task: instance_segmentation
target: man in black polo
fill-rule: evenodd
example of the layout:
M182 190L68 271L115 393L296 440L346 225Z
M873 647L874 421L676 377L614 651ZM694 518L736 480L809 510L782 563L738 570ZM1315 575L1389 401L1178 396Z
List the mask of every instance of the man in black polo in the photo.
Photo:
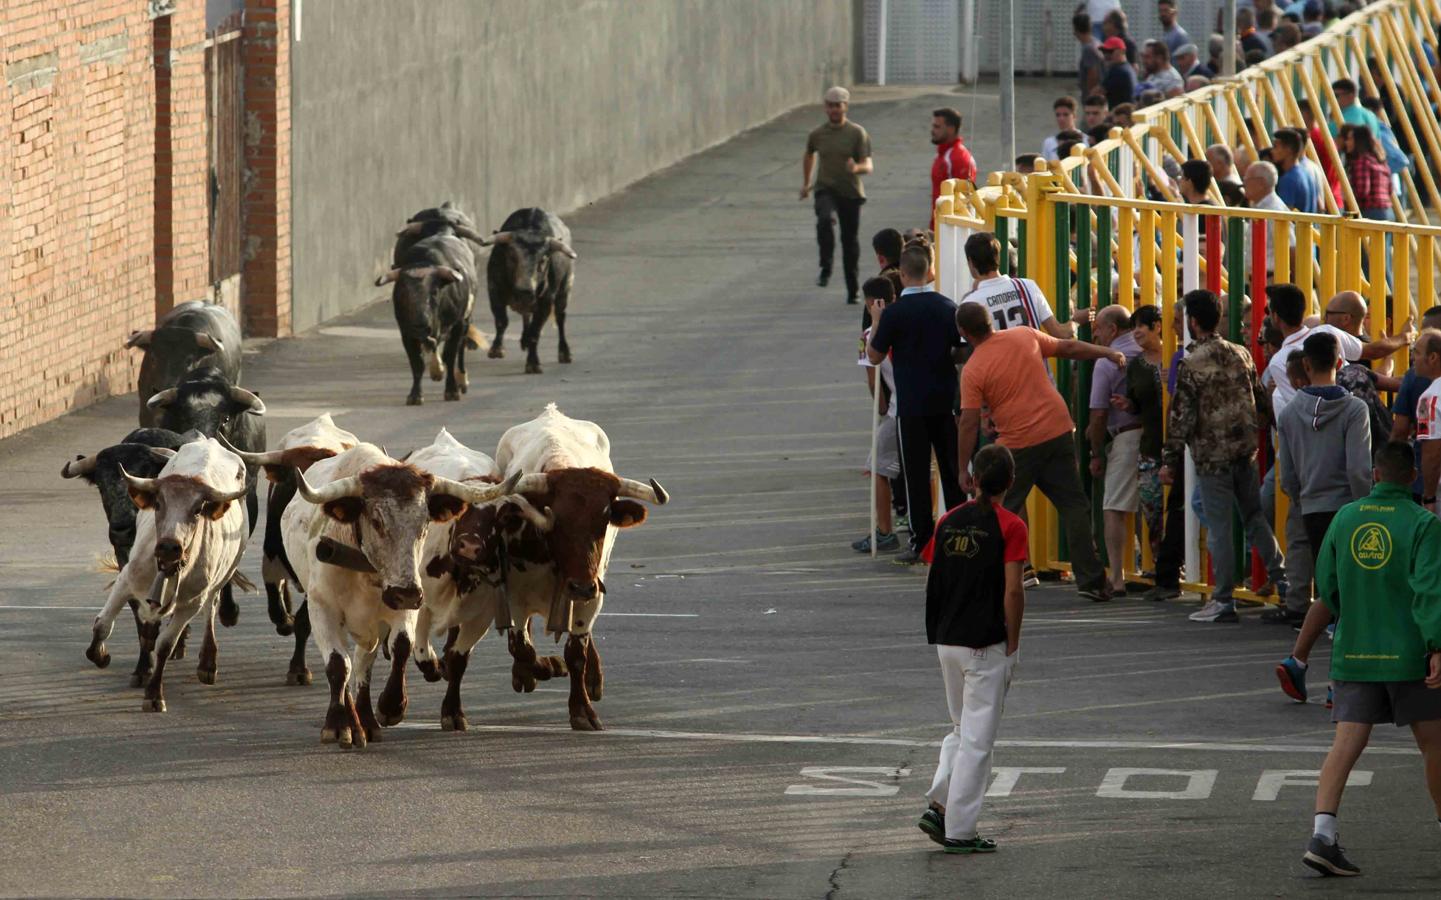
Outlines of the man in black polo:
M891 354L897 397L897 422L910 519L911 546L894 560L902 565L921 562L920 553L932 536L934 521L929 472L934 451L947 510L965 501L958 474L958 447L956 419L960 391L954 357L961 340L955 322L956 304L950 299L925 287L931 258L924 247L913 245L902 251L899 269L903 288L900 298L890 307L878 302L871 305L872 320L876 322L866 354L874 365Z
M847 118L850 92L838 86L828 89L824 96L827 121L809 134L803 161L803 185L799 196L803 202L813 190L820 268L817 285L827 286L832 271L835 241L833 223L838 220L841 234L842 256L848 304L856 304L859 291L858 265L860 252L858 240L860 209L865 200L861 177L872 172L871 147L869 136L864 128ZM812 186L813 168L816 180Z

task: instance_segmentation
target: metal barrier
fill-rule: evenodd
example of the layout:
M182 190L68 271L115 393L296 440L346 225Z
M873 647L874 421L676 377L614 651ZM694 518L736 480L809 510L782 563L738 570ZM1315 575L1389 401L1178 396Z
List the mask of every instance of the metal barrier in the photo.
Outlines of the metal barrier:
M1341 21L1324 33L1229 80L1137 112L1134 127L1113 129L1108 139L1026 176L994 172L983 187L947 181L936 204L936 273L941 293L959 299L972 287L963 249L966 238L978 231L993 231L1003 244L1002 273L1034 278L1064 322L1075 305L1098 307L1152 302L1161 307L1166 361L1179 345L1172 315L1183 292L1200 287L1212 289L1226 300L1231 341L1242 341L1242 310L1248 297L1263 298L1266 283L1294 282L1310 297L1312 315L1340 290L1357 290L1367 299L1370 312L1365 327L1373 338L1400 331L1403 323L1436 302L1437 270L1441 263L1441 227L1425 208L1426 199L1441 200L1441 130L1433 103L1441 105L1441 86L1426 58L1436 53L1435 24L1441 20L1441 0L1382 0ZM1341 177L1344 202L1339 208L1329 191L1327 210L1319 215L1223 207L1215 188L1214 206L1183 204L1162 170L1162 159L1202 158L1209 142L1244 147L1253 158L1274 127L1302 124L1297 96L1307 97L1320 120L1343 121L1330 81L1347 73L1367 91L1389 97L1401 132L1412 147L1424 148L1415 161L1421 184L1407 170L1392 200L1398 222L1362 219L1328 128L1321 128L1322 146L1309 145L1308 155L1328 154ZM1032 562L1039 570L1065 570L1067 557L1054 511L1037 491L1028 502ZM1057 387L1069 401L1080 433L1088 416L1089 363L1054 365ZM1199 525L1187 502L1187 550L1182 579L1186 589L1208 594L1210 587ZM1263 300L1251 308L1249 345L1259 372L1264 366L1259 343ZM1276 490L1276 533L1283 547L1287 504L1284 492ZM1390 243L1390 279L1364 275L1363 259L1375 260L1371 270L1382 271ZM1079 438L1077 450L1082 479L1087 478L1089 442ZM1129 552L1123 563L1128 581L1144 581ZM1148 541L1141 539L1141 570L1151 567ZM1393 362L1398 373L1408 366L1406 349ZM1246 119L1265 127L1247 130ZM1267 246L1275 263L1268 272Z

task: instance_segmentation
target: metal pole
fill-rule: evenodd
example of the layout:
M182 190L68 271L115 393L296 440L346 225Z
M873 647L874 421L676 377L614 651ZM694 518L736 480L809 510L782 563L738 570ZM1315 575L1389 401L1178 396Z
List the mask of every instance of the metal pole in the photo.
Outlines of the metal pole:
M1014 121L1014 81L1013 4L1005 1L1001 5L999 80L1001 152L1003 168L1010 169L1016 155Z
M1237 0L1225 0L1223 30L1225 44L1222 59L1222 75L1228 77L1234 76L1237 70L1236 53L1237 37L1236 24Z
M877 56L878 66L877 84L883 86L887 84L888 9L889 5L888 0L880 0L878 31L878 52Z
M975 17L974 0L960 0L959 7L960 81L972 85L976 84L978 68L978 48L976 44L974 24Z

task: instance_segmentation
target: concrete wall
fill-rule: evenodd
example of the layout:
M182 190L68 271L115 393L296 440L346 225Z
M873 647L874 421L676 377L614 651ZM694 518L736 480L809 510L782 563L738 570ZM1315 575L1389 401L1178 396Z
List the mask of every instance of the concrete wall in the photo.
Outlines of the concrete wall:
M370 284L389 254L394 232L413 211L449 198L463 206L487 232L513 209L534 204L564 213L800 104L817 101L825 86L850 79L853 0L549 0L527 3L504 0L388 0L384 3L334 0L298 6L292 46L293 312L296 331L372 301L381 293Z

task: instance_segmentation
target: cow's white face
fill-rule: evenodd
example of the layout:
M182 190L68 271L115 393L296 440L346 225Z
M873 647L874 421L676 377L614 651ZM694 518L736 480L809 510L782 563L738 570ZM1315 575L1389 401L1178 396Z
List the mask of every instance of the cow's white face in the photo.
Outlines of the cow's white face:
M241 460L211 439L184 444L155 479L127 478L131 501L139 508L154 510L156 542L154 554L159 574L168 578L186 573L195 560L197 546L207 522L221 520L246 489L246 470Z

